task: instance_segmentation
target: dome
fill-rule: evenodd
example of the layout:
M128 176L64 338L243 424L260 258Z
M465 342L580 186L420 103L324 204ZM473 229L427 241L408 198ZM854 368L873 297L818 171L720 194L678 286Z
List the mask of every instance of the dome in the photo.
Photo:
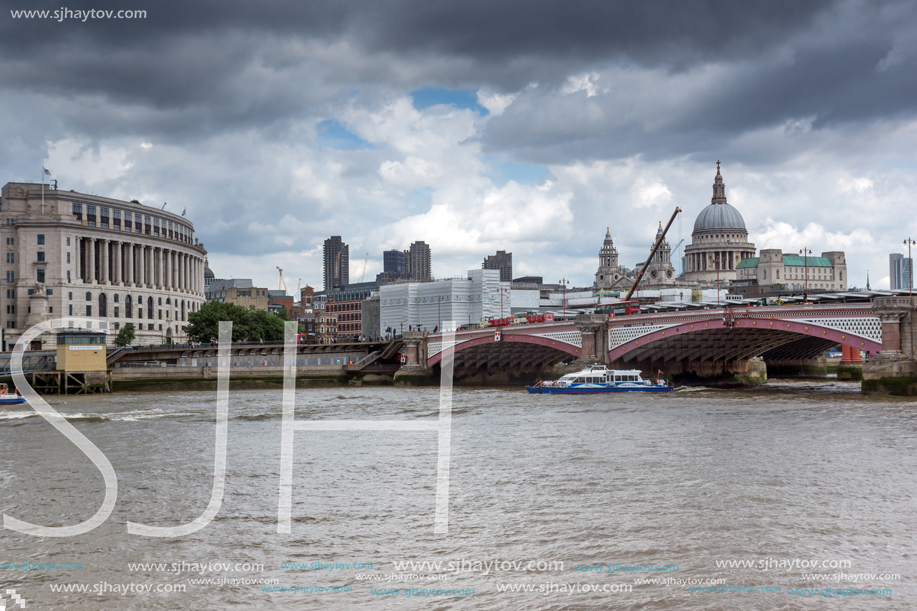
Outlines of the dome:
M694 232L698 232L716 230L735 230L746 231L744 221L740 213L734 207L727 203L723 202L721 203L712 203L702 210L695 221Z
M205 261L204 278L207 279L214 279L215 277L213 272L209 267L209 260L208 262L206 255L205 257Z

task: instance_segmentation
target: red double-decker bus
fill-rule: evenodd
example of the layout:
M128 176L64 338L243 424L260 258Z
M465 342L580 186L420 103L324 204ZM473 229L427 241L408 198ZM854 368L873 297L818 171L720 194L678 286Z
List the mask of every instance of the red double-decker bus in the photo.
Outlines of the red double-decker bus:
M617 316L639 314L640 312L640 303L636 300L632 300L630 301L600 305L595 308L595 313L600 314L606 314L609 316Z

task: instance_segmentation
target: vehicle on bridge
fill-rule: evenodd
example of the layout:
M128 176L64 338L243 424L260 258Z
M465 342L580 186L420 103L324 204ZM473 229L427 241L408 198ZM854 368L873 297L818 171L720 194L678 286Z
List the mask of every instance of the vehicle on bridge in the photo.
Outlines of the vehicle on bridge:
M24 403L26 400L15 389L11 394L8 389L8 385L4 383L0 383L0 405L12 405Z
M543 314L535 312L528 312L526 317L528 323L537 323L552 322L556 319L553 313L549 312Z
M481 318L481 327L493 327L508 326L514 324L514 317L512 316L502 318Z
M599 305L594 310L596 314L606 314L609 316L620 316L625 315L640 314L640 304L638 300L632 300L616 303Z
M668 392L674 389L661 379L653 381L643 379L640 370L611 370L603 366L592 366L582 371L565 375L556 381L544 381L532 387L527 387L527 391L532 394L591 394L633 392Z

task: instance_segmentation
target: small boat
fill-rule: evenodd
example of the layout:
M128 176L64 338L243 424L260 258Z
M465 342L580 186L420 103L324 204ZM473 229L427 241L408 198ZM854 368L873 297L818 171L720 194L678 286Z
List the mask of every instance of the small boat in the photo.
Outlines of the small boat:
M11 405L24 403L26 400L15 389L11 394L8 389L8 385L4 383L0 383L0 405Z
M661 379L653 381L643 379L640 370L616 370L608 369L604 366L591 366L579 372L567 374L555 381L544 381L534 386L527 387L528 392L534 394L590 394L632 392L670 392L674 388Z

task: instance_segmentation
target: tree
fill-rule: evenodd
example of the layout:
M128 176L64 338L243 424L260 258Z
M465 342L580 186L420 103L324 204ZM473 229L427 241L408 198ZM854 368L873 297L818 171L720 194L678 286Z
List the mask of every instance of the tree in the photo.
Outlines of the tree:
M125 347L130 345L135 340L135 329L133 323L128 323L120 329L114 341L115 345L119 347Z
M199 310L188 315L188 324L183 328L191 341L208 342L219 337L219 321L229 321L233 322L232 342L253 341L282 341L284 331L283 320L278 316L263 310L258 310L251 306L247 308L230 303L216 302L206 302Z

